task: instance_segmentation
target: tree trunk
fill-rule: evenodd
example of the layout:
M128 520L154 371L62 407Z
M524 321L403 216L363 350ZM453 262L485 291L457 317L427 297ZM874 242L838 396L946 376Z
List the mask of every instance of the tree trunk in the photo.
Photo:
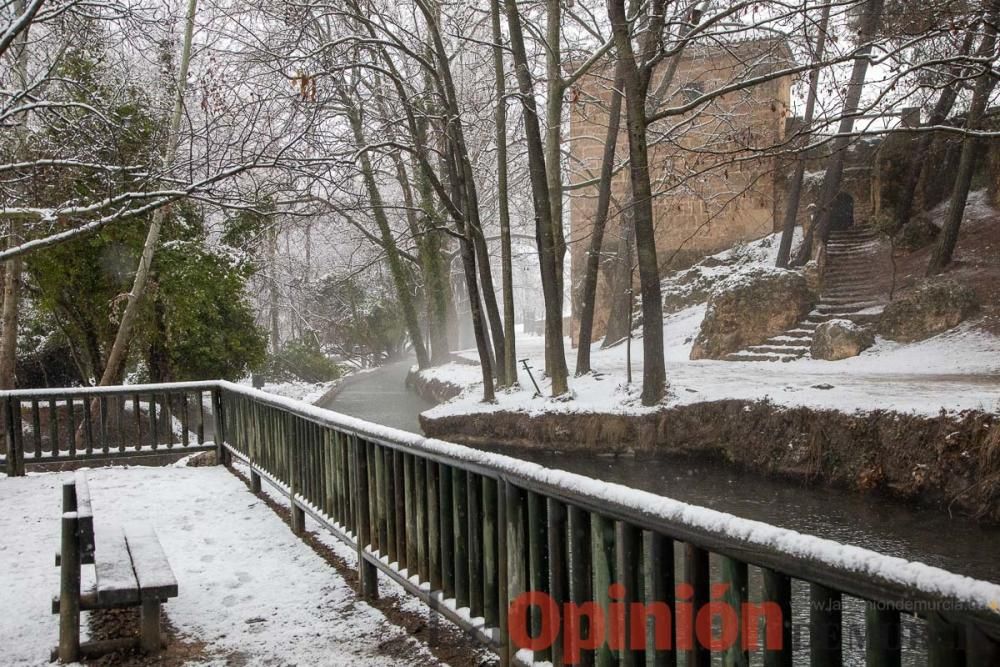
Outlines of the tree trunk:
M982 140L972 135L967 135L964 139L958 168L946 219L927 270L927 275L939 274L950 263L957 241L976 165L981 152ZM966 123L966 130L973 131L980 129L985 110L996 81L988 68L977 78ZM1000 0L988 0L989 13L985 25L985 33L977 53L978 57L992 61L997 39L997 23L1000 18Z
M516 0L504 0L509 29L510 39L523 111L529 168L536 219L536 229L545 312L545 330L546 360L550 365L548 371L552 384L552 395L557 396L568 392L568 373L565 360L562 314L562 295L559 285L560 271L557 267L556 240L553 236L553 221L545 158L534 95Z
M14 389L16 384L16 362L18 315L18 307L21 273L21 256L15 256L4 263L2 322L0 322L0 389L7 390ZM10 224L8 246L12 247L18 243L20 224L12 220Z
M563 87L562 81L560 32L561 16L561 0L546 0L546 72L547 84L546 107L546 123L544 140L546 177L549 196L551 233L553 241L553 250L556 278L556 290L560 304L564 304L564 269L566 246L562 223L563 215L563 196L561 162L561 131ZM554 362L549 358L554 348L546 343L546 372L551 373L550 368Z
M643 314L643 373L642 404L648 406L658 404L665 395L666 382L664 358L662 302L652 207L652 189L649 171L645 104L648 90L649 72L640 72L633 52L629 27L622 0L609 0L608 9L622 70L629 144L631 190L632 194L636 249L638 262Z
M279 304L279 294L277 276L277 228L267 230L267 250L268 276L267 274L270 340L272 353L277 355L280 349Z
M407 276L397 248L394 236L386 215L382 196L374 175L374 170L367 151L361 151L358 157L363 177L371 204L372 214L380 233L381 243L403 313L407 328L417 359L418 367L422 369L429 366L429 361ZM347 114L350 121L356 144L359 150L365 146L365 139L359 109L350 107L351 100L344 94L343 101L348 108Z
M504 357L505 365L504 374L507 387L518 384L517 377L512 268L512 254L509 203L507 155L506 94L500 14L500 0L490 0L493 46L493 54L496 96L495 125L497 152L497 186L501 249L502 292L504 329Z
M461 238L460 248L467 295L484 385L484 402L495 402L495 394L493 384L495 363L492 356L481 305L477 280L476 253L470 227L466 224L464 216L457 216L456 225ZM461 201L463 196L461 180L456 173L461 168L452 150L446 156L445 162L455 200Z
M909 221L912 214L916 192L924 172L924 167L935 138L934 132L924 132L920 137L909 158L910 162L902 187L893 227L889 232L894 233ZM955 66L950 69L950 74L953 78L942 90L929 119L929 125L936 126L945 121L951 112L958 95L959 85L964 68ZM967 55L971 50L975 32L969 29L959 55Z
M421 169L416 169L416 176L421 208L421 235L419 241L425 286L425 299L427 303L431 351L431 364L439 365L450 362L450 348L448 334L448 324L451 287L447 266L444 261L441 233L437 228L439 223L433 200L432 187Z
M0 317L0 389L6 390L14 389L16 384L16 360L19 304L22 261L18 255L4 262L3 300L2 313ZM24 28L14 39L12 43L16 50L14 68L19 87L26 90L28 86L27 62L28 56L28 28ZM21 223L12 218L9 223L8 232L8 247L15 247L21 240ZM28 121L25 117L19 122L15 131L17 140L16 150L20 153L24 146L26 134L25 130ZM22 15L26 10L25 0L16 0L14 4L14 15Z
M443 96L446 106L446 132L452 145L456 167L453 175L457 180L461 200L464 200L465 227L468 237L472 242L478 261L479 274L483 292L482 297L489 323L495 357L497 361L496 375L501 385L506 385L504 355L504 330L491 274L489 253L486 245L479 213L478 193L476 188L474 174L464 136L459 105L450 67L450 63L441 38L437 18L424 3L419 3L424 14L438 63Z
M145 290L163 223L169 210L166 206L154 211L137 268L132 288L99 384L103 386L120 383L123 377L134 325ZM188 0L184 39L176 85L173 114L167 134L163 163L165 170L169 170L173 163L176 152L181 121L184 111L184 96L190 59L195 16L197 8L197 0Z
M805 156L798 154L795 159L795 167L789 187L776 266L780 268L786 268L789 262L792 242L801 199L801 193L806 163ZM810 81L803 121L802 131L808 139L811 129L818 92L820 71L818 67L810 72ZM822 62L825 49L830 11L830 4L823 7L818 27L813 58L814 63Z
M884 2L880 0L866 0L859 33L860 47L856 53L838 132L839 136L833 144L833 153L828 164L821 191L821 203L815 223L811 226L793 263L797 265L805 264L811 257L813 241L817 237L822 242L826 242L832 218L832 202L840 190L845 160L845 154L850 142L849 135L853 132L854 122L859 106L872 48L871 43L880 25Z
M602 158L597 207L580 295L581 308L576 367L576 376L591 372L591 349L598 277L602 256L603 239L610 207L612 179L620 122L622 99L621 89L623 84L622 66L617 64L609 108L609 118Z
M613 268L611 292L611 303L606 331L601 348L605 349L619 343L626 338L631 328L633 304L632 280L634 268L634 227L632 223L630 206L625 206L623 210L620 235Z

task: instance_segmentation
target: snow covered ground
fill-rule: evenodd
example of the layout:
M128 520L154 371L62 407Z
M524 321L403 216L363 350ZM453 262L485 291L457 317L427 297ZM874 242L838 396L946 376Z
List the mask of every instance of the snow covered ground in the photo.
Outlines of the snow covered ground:
M89 472L97 525L105 526L139 517L148 517L156 529L178 581L181 594L166 605L165 614L183 637L206 643L207 656L189 664L355 665L438 664L425 647L374 609L356 598L352 589L328 563L294 535L263 501L249 494L244 484L221 467L100 468ZM58 590L58 570L51 559L57 548L61 481L66 474L49 473L0 480L0 572L4 572L0 596L0 665L44 665L57 640L58 618L50 613L50 599ZM379 649L388 642L405 642L404 658L394 658Z
M323 383L313 383L300 381L294 382L267 383L262 387L263 391L310 403L314 403L343 381L343 377L336 380ZM249 385L249 380L242 383Z
M664 328L669 389L668 406L720 399L765 399L784 405L799 405L848 411L886 409L932 415L944 410L1000 410L1000 340L964 326L911 346L882 340L857 358L836 362L805 359L787 363L761 362L689 361L688 356L705 308L697 305L667 318ZM426 375L468 387L460 397L424 413L431 416L490 411L642 413L656 408L643 408L638 401L642 375L642 340L636 339L632 346L633 385L625 385L625 345L591 352L594 374L570 379L572 398L533 397L534 390L524 370L519 368L521 389L497 394L497 404L481 404L481 382L477 383L469 365L451 364L425 371ZM550 383L542 378L544 355L543 338L522 336L517 340L519 357L529 357L535 379L546 392ZM462 354L474 358L474 350Z
M768 399L779 404L828 408L846 411L886 409L932 415L944 410L1000 410L1000 339L966 324L916 344L904 345L883 339L857 357L835 362L807 359L788 362L734 362L688 359L705 312L704 302L667 316L664 321L664 342L670 405L722 399ZM422 372L429 377L467 387L461 396L426 413L435 416L488 411L642 413L656 408L643 408L638 400L642 379L642 340L638 336L632 343L633 383L626 384L626 344L601 351L596 343L592 351L592 375L570 379L571 395L557 399L536 396L530 379L519 364L521 390L498 393L496 404L481 404L482 390L478 367L454 363ZM692 294L707 294L723 280L733 280L774 262L777 235L715 255L714 261L691 269L665 284L665 295L690 299ZM542 337L520 335L517 340L518 358L528 357L535 380L546 394L549 383L543 379L544 350ZM468 360L479 361L474 349L459 354ZM572 367L575 354L566 339L567 360Z

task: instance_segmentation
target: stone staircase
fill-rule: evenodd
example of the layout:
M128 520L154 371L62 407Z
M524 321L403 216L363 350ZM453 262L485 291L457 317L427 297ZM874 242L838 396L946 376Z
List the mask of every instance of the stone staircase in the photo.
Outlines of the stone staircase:
M834 319L848 319L862 325L877 319L886 301L878 286L877 276L884 251L874 230L867 227L856 227L842 231L831 231L826 250L826 261L820 298L816 308L794 327L762 343L728 355L726 361L791 361L809 356L813 336L819 324Z

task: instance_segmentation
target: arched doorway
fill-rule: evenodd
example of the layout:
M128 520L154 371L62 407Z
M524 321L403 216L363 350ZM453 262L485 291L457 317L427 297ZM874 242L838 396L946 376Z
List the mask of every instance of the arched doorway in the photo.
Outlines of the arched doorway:
M831 210L830 231L841 231L849 229L854 226L854 200L852 196L845 192L841 191L836 196L831 204Z

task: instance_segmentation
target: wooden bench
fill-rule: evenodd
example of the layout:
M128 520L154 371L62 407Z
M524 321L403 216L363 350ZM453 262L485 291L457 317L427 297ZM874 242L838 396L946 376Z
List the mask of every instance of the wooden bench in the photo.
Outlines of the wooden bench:
M53 659L69 662L83 658L99 656L112 651L138 646L147 652L155 652L161 649L160 626L160 605L178 594L177 583L154 530L147 524L130 524L122 528L106 528L95 531L93 510L86 473L78 470L73 478L65 481L62 490L61 549L56 555L56 565L60 567L60 594L53 599L53 612L60 615L59 646L53 653ZM105 640L80 643L80 611L141 607L140 637ZM81 568L82 564L93 564L96 577L93 589L81 592Z

